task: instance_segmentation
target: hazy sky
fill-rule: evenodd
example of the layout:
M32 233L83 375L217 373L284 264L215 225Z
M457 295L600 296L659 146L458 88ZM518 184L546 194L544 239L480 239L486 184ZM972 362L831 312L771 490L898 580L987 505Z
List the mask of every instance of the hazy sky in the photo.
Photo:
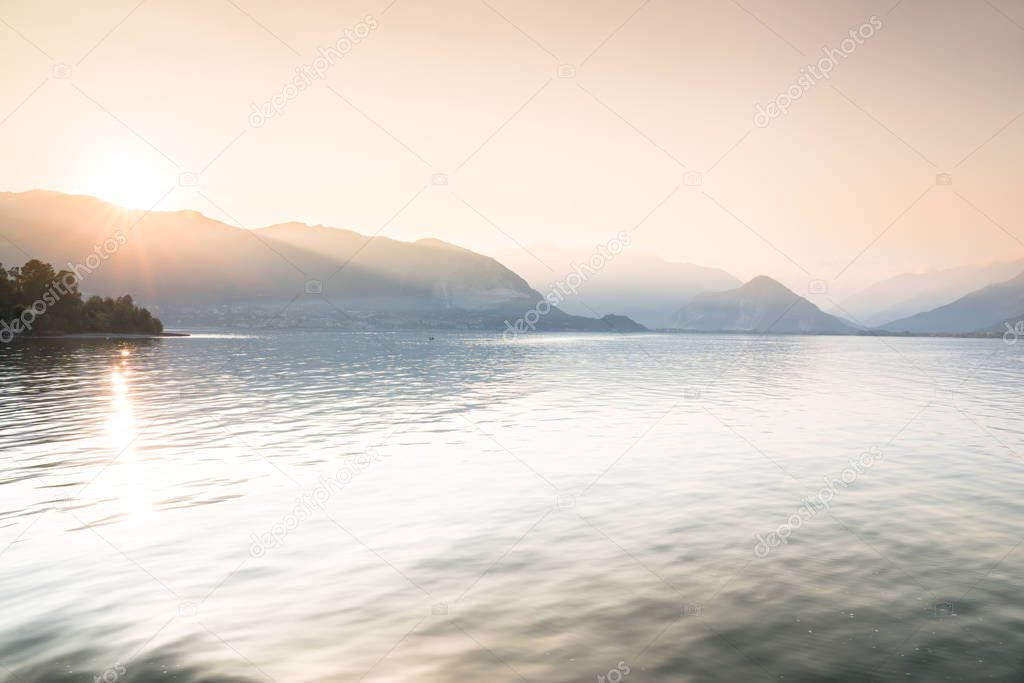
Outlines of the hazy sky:
M839 291L895 273L1024 256L1024 1L888 0L878 2L727 0L421 0L273 2L266 0L7 0L0 7L0 190L50 189L86 193L146 208L191 208L249 228L292 219L408 239L433 236L490 253L520 244L595 245L643 221L629 249L726 269L741 278L770 273L794 287L818 277ZM796 95L785 114L755 125L755 110L794 86ZM827 79L805 71L842 42ZM276 96L279 111L253 125L252 110ZM346 54L317 64L318 51L341 41ZM196 173L197 187L176 187L181 173ZM283 93L294 78L309 80L310 88ZM939 173L951 173L952 185L936 184ZM438 173L447 175L447 186L431 182ZM850 30L871 34L854 43Z

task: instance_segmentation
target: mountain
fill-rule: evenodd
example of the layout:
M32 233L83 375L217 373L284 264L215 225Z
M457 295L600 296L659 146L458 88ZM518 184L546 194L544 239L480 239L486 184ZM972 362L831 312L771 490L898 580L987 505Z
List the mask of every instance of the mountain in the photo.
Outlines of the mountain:
M841 319L826 313L809 301L799 296L778 282L766 276L758 276L736 289L723 292L708 292L697 295L674 318L669 326L673 329L708 332L804 333L853 333L857 331L854 327Z
M349 230L289 224L254 230L235 228L192 211L156 212L127 211L93 198L45 192L0 195L0 231L8 241L0 245L0 256L4 263L19 262L29 255L59 264L84 264L91 253L103 255L102 264L82 279L85 292L126 290L136 292L137 298L160 304L186 303L192 305L244 302L285 301L307 292L307 282L315 293L338 301L360 300L392 307L476 308L523 300L535 301L539 295L520 277L492 259L436 241L405 243L381 237L367 237ZM122 245L115 239L102 247L120 231L124 237Z
M600 268L589 268L590 259L599 252L595 249L564 249L548 246L529 246L528 250L517 248L494 253L498 259L521 275L536 289L543 293L560 292L558 284L568 285L570 274L581 279L575 293L563 287L567 292L558 305L566 311L580 315L595 315L612 311L626 315L649 327L663 327L682 306L698 293L709 291L722 291L739 287L742 282L723 270L686 263L671 262L654 255L630 252L628 246L616 255L609 254Z
M645 326L639 324L627 316L610 314L601 317L599 322L609 331L618 332L639 332L648 330Z
M1024 271L1014 278L976 290L946 305L883 325L882 330L896 333L939 334L964 334L994 329L1009 318L1015 320L1024 310Z
M904 274L879 282L844 300L838 308L840 312L869 327L879 326L890 321L907 317L948 304L979 288L1009 279L1024 270L1024 260L976 266L970 266L918 274Z
M541 295L522 278L492 258L430 238L411 243L335 228L289 223L251 230L231 226L193 211L151 212L125 210L92 197L41 191L0 194L0 263L10 266L36 257L66 269L78 265L83 293L118 294L131 291L137 300L152 306L168 322L184 317L198 324L213 318L226 324L247 320L264 321L283 310L306 322L327 321L333 326L440 327L503 329L505 319L514 322L541 301ZM554 306L534 324L537 329L604 330L611 324L595 318L572 316Z

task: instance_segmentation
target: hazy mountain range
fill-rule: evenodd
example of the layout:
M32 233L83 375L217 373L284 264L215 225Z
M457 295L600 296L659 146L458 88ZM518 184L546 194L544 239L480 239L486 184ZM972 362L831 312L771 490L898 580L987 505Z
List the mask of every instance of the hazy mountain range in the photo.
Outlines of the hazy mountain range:
M84 293L107 295L130 293L171 324L269 326L323 325L350 328L431 328L638 331L648 327L703 332L811 333L848 334L874 330L887 333L940 334L995 334L1024 317L1024 261L889 278L844 301L840 310L853 321L829 314L769 277L759 276L744 284L723 270L621 251L594 264L593 251L538 247L499 254L499 260L435 239L404 242L338 228L288 223L250 230L225 224L193 211L151 212L125 210L92 197L34 191L16 194L0 192L0 263L9 268L36 257L60 268L78 267Z
M857 332L856 328L839 318L823 312L815 305L768 276L759 276L738 288L722 292L705 292L694 297L675 317L669 325L672 329L709 332L717 331L771 333L832 333L843 334Z
M31 255L64 266L69 262L84 264L97 245L111 253L99 268L82 278L84 291L132 290L141 299L158 304L185 303L189 305L243 301L281 301L307 292L389 307L482 308L520 300L536 300L538 296L523 279L494 260L433 239L408 244L381 237L370 238L348 230L287 224L252 230L233 227L195 212L155 212L125 211L90 197L61 195L47 192L0 195L0 228L8 241L0 246L0 256L6 264L19 263ZM125 236L124 245L101 246L119 231Z
M1024 318L1024 271L1014 278L976 290L946 305L886 324L881 328L891 332L909 332L919 334L940 334L995 331L1004 331L1003 322L1009 320L1015 321Z
M498 252L496 258L522 276L535 288L544 294L558 290L559 283L565 284L569 274L579 272L581 281L575 292L569 292L559 305L565 310L580 315L593 315L595 311L613 311L624 314L650 328L667 327L682 306L699 293L733 289L742 285L741 281L723 270L686 263L669 262L654 255L628 252L628 247L619 253L597 261L602 267L590 268L591 258L599 252L595 249L567 249L538 245Z
M180 312L201 323L213 317L227 323L243 320L267 320L276 312L286 311L296 320L401 327L434 326L503 329L506 319L514 324L542 300L526 281L494 259L432 238L410 243L333 228L292 223L251 230L231 226L194 212L156 212L128 211L91 197L35 191L17 194L0 193L0 263L10 267L36 257L62 268L100 262L92 271L79 269L84 293L130 293L171 321ZM641 329L628 319L572 316L554 307L534 323L536 329L573 330Z
M842 301L839 309L840 313L867 327L879 326L948 304L980 288L1009 279L1024 271L1024 260L972 266L921 273L904 274L881 281Z

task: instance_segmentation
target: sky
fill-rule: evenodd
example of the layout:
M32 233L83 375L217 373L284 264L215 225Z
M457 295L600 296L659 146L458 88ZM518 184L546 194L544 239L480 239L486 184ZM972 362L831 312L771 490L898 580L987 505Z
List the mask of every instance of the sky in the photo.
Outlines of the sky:
M0 13L0 191L51 190L90 194L127 206L170 210L187 208L247 228L294 220L407 240L435 237L488 254L520 247L541 256L546 245L573 248L605 244L621 230L631 230L630 250L724 269L743 279L766 273L801 291L809 281L842 293L892 275L1024 257L1024 45L1024 0L789 0L420 0L272 2L268 0L7 0Z

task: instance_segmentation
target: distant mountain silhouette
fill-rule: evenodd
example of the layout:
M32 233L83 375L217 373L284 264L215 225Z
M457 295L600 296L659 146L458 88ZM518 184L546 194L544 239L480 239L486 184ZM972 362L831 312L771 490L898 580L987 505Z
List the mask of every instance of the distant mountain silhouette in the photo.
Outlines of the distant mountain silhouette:
M1004 281L1024 271L1024 259L1011 262L994 263L982 266L969 266L917 274L903 274L877 283L842 301L840 312L869 327L879 326L894 320L901 319L948 304L982 287Z
M880 329L896 333L906 332L920 334L965 334L993 330L1001 327L1001 323L1011 318L1015 321L1024 310L1024 271L1014 278L976 290L946 305L883 325Z
M677 314L668 327L682 330L712 332L801 333L852 333L858 330L841 319L823 312L815 305L768 276L758 276L736 289L723 292L710 292L697 295Z
M585 271L590 259L596 252L595 248L566 249L550 246L529 246L527 250L516 248L495 253L498 259L524 277L534 288L546 294L575 271L574 264L586 275L575 294L570 292L559 305L563 310L580 315L592 315L596 312L614 311L628 316L649 327L663 327L681 307L700 292L729 290L741 286L741 281L721 269L668 261L652 254L632 253L630 247L605 260L602 268Z
M492 258L431 238L412 243L335 228L289 223L251 230L231 226L193 211L151 212L125 210L92 197L41 191L0 195L0 264L23 262L26 254L67 268L69 263L84 264L93 253L103 256L102 263L81 279L83 292L132 291L138 299L165 311L253 305L265 311L316 307L324 315L344 314L349 311L387 313L388 326L444 324L459 327L502 329L505 318L514 322L542 299L522 278ZM536 329L605 330L609 324L594 318L569 315L554 307L536 323Z
M644 331L648 328L639 324L627 316L611 314L607 314L598 320L607 331L622 332L637 332Z

